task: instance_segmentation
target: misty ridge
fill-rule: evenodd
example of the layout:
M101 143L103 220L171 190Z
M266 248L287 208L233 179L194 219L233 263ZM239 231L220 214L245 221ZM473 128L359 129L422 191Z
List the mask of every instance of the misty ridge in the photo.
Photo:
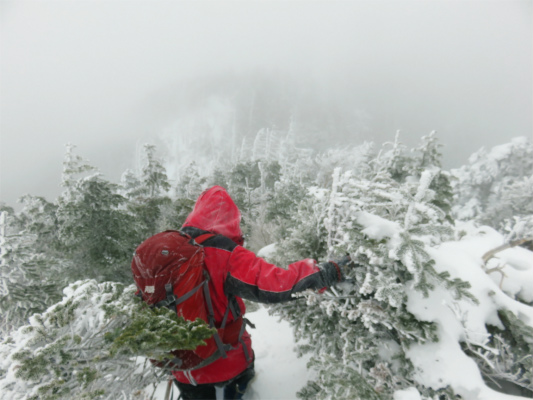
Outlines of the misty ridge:
M164 93L158 93L145 102L163 127L158 139L164 144L162 149L167 155L182 160L196 157L213 159L217 162L234 161L246 157L260 131L267 131L281 139L289 135L297 146L317 151L325 148L344 147L362 143L369 130L370 116L358 105L357 90L350 88L336 88L331 85L320 85L315 81L287 73L257 71L248 73L221 73L183 82L166 88Z
M171 180L175 180L184 167L193 162L208 170L251 157L259 158L254 149L257 140L266 140L270 147L268 152L274 153L282 149L287 139L295 147L305 152L316 153L328 149L345 148L369 142L381 143L394 140L397 131L396 122L385 109L396 95L391 88L386 94L379 85L365 81L322 79L280 71L267 71L258 69L253 72L227 72L208 75L193 79L186 79L153 93L144 100L143 109L153 117L154 122L147 123L160 133L148 141L157 146L164 159ZM420 138L434 129L423 130L431 126L421 113L418 121L411 121ZM405 135L400 132L401 139L408 145L415 145L414 132L410 131ZM140 169L140 153L143 142L138 139L137 144L135 168ZM444 162L455 158L444 151Z
M297 354L310 354L308 368L316 373L305 386L281 398L322 399L422 400L485 399L525 399L533 391L531 369L533 302L531 236L533 225L533 145L525 136L473 154L463 167L449 172L442 168L439 139L434 132L422 137L414 148L404 145L398 133L392 141L322 149L306 147L291 136L290 123L286 129L262 128L251 138L234 136L240 146L213 169L207 154L190 162L182 159L166 160L151 143L141 146L138 168L125 170L119 184L107 181L73 144L67 146L61 179L62 194L53 202L39 196L25 195L21 212L1 206L0 267L0 309L2 313L0 356L0 389L17 400L40 394L66 398L80 391L98 399L147 397L168 380L144 360L176 326L170 319L163 329L157 323L140 351L137 338L147 338L145 329L154 316L135 307L129 265L134 248L153 233L181 227L202 191L215 184L226 187L241 211L246 247L254 251L270 248L270 261L282 266L307 257L322 261L350 253L357 265L345 271L351 280L325 293L303 293L299 300L271 308L292 325L298 344ZM202 321L177 321L183 338L204 340L186 332L201 334ZM175 181L170 181L165 163L176 168ZM205 125L206 138L219 124ZM260 395L268 397L271 380ZM212 155L225 156L214 145ZM27 296L28 291L39 291L40 296ZM231 149L221 138L218 145ZM268 372L259 379L270 380ZM119 333L128 330L126 339Z
M294 161L300 157L317 160L327 158L328 154L349 154L354 149L372 148L376 154L398 145L415 148L423 136L434 135L440 143L440 162L445 168L456 155L443 144L438 131L433 130L423 131L415 141L412 131L405 133L395 127L397 122L387 111L388 96L394 97L399 95L392 87L386 94L379 84L351 79L316 79L303 73L299 74L278 70L257 69L247 72L221 72L194 78L185 78L147 95L141 106L151 120L143 122L159 133L143 140L137 138L136 149L130 153L124 150L119 151L121 161L110 168L108 159L97 157L95 167L118 184L124 171L140 176L146 159L145 148L147 142L154 146L172 186L179 184L193 169L205 182L216 170L227 170L240 163L264 161L285 163ZM103 154L115 145L110 143L100 146ZM320 176L332 172L332 168L327 171L315 171ZM420 130L425 124L412 121ZM79 152L83 154L85 149L79 146ZM414 100L406 98L406 104ZM421 112L420 121L425 120Z

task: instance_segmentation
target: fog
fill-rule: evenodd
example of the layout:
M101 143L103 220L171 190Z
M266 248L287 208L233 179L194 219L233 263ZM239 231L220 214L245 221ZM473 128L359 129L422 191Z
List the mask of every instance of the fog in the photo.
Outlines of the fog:
M533 132L533 1L492 1L236 1L4 1L0 2L0 200L14 206L17 199L27 193L54 199L60 191L61 164L66 142L77 144L77 152L101 170L109 180L117 181L126 168L135 166L135 152L144 141L157 144L163 154L173 157L187 152L188 136L207 142L210 134L224 141L225 127L232 123L235 136L228 146L264 127L286 129L296 116L313 137L308 141L315 147L339 146L371 140L379 143L393 139L398 129L405 144L412 145L434 129L443 144L444 166L450 169L464 164L470 154L483 146L490 147Z

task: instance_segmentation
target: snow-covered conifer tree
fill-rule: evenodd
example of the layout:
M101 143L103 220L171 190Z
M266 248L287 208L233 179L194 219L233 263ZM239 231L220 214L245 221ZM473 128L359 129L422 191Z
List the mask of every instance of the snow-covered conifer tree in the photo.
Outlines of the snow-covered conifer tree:
M124 209L126 199L118 193L118 186L103 179L98 173L81 178L74 182L70 177L66 190L58 200L59 204L57 211L58 227L58 237L61 244L61 249L73 263L75 267L68 272L72 279L91 277L119 281L128 278L124 268L129 262L131 254L135 247L135 235L133 219Z
M170 350L195 348L214 333L203 321L188 322L166 308L152 310L134 297L135 287L108 282L100 284L93 280L75 282L65 289L63 300L42 313L33 315L28 324L13 332L0 344L0 392L5 399L65 399L69 398L92 399L143 399L151 396L146 390L169 377L163 370L154 370L147 358L164 359Z
M531 389L531 379L527 372L530 359L530 347L516 337L526 341L533 333L533 311L522 304L512 300L494 284L479 265L468 263L468 256L454 253L455 228L446 209L439 208L437 178L443 176L435 161L416 171L417 157L404 158L404 152L397 144L390 154L375 159L373 173L362 174L335 169L329 188L315 188L310 191L308 210L316 210L314 220L309 212L295 214L295 229L289 230L290 236L278 240L278 258L287 262L310 256L323 260L339 258L348 252L354 263L344 271L351 280L322 294L309 293L289 304L275 308L294 325L296 337L303 341L299 351L311 353L310 366L317 371L317 379L310 382L300 393L301 398L366 399L391 398L395 392L413 389L422 398L454 399L457 394L468 399L472 385L482 394L480 398L500 398L498 393L488 388L486 382L496 375L502 381ZM498 354L498 346L514 360L514 366L483 354ZM454 362L469 366L462 374L453 369ZM313 254L311 244L321 242L319 254ZM314 229L312 235L306 227L310 224Z
M201 175L198 170L199 170L197 164L193 161L185 168L181 171L176 188L176 195L181 198L185 198L195 200L199 195L205 188L206 179L205 174Z
M128 168L121 176L120 185L120 190L121 194L127 198L132 200L138 198L143 190L140 179L137 175L133 170Z
M0 328L0 336L4 336L11 330L27 322L28 318L35 313L43 311L47 306L58 300L61 287L61 283L65 283L57 273L60 268L54 268L54 260L50 260L46 254L36 251L38 240L37 235L22 232L7 235L3 238L0 271L0 310L2 317ZM51 275L55 275L53 281Z
M144 161L142 170L141 181L144 196L152 198L165 196L171 186L168 180L166 171L160 160L157 159L155 155L155 146L153 145L145 144L143 149L144 151Z
M3 217L0 277L0 309L3 316L1 330L3 334L27 322L29 316L37 312L41 312L60 298L61 289L67 284L64 273L70 265L62 256L58 250L57 231L57 224L55 220L55 206L41 197L35 197L27 195L22 198L23 208L17 215L13 211L2 213Z
M400 141L400 130L396 134L394 142L385 143L382 150L373 164L378 168L381 173L386 173L393 179L398 182L403 182L407 177L416 175L417 170L415 162L412 156L409 154L407 146Z
M62 196L68 203L70 191L77 183L79 179L95 172L96 168L87 163L89 162L74 152L76 146L70 143L66 145L66 150L63 162L62 181L60 185L66 189Z
M128 210L132 215L134 224L129 228L137 233L135 243L139 243L146 238L162 230L170 229L166 227L171 224L168 220L172 220L173 211L172 202L168 194L169 190L171 186L167 178L166 170L161 161L157 158L155 152L156 150L154 145L145 144L143 147L142 164L142 169L139 177L132 170L127 170L122 177L122 190L128 198Z
M496 146L489 151L483 148L469 157L469 164L452 171L455 178L454 189L455 202L454 211L456 218L464 220L472 219L500 230L504 224L509 225L509 219L513 217L527 216L531 214L529 192L530 180L533 175L533 143L525 137L514 138L510 143Z

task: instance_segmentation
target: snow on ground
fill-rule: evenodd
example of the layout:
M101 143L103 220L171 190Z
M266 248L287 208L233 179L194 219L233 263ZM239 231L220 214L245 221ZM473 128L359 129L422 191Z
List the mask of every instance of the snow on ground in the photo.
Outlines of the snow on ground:
M430 254L436 262L435 269L439 272L448 271L452 278L459 278L471 284L470 292L480 301L478 305L466 299L456 300L449 291L437 287L427 298L411 287L408 291L407 309L420 319L436 322L439 333L439 342L413 344L406 353L417 369L415 379L424 385L436 389L451 385L455 391L466 399L516 400L522 397L508 395L497 392L487 387L475 362L462 351L459 342L464 341L481 346L486 345L489 337L485 324L501 325L497 313L499 309L509 309L525 323L533 327L533 308L511 298L516 293L527 299L533 286L533 253L521 248L507 249L504 256L498 255L501 266L506 273L504 281L507 286L498 284L484 269L482 257L486 252L502 244L504 238L490 227L483 227L459 241L444 243L437 248L430 249Z
M269 315L266 308L262 307L257 311L246 315L256 325L256 329L250 331L256 356L256 377L253 381L250 390L245 399L250 400L296 399L296 392L302 388L309 380L313 379L312 372L308 371L306 367L309 357L297 358L294 348L295 344L292 329L287 321L279 321L279 317Z
M252 342L256 358L255 362L256 376L253 380L244 398L248 400L288 400L297 399L296 394L307 382L313 378L312 372L308 371L306 367L309 357L298 358L294 350L295 344L292 329L287 321L280 321L279 317L269 315L265 307L261 306L257 311L247 313L246 316L257 328L248 330L252 337ZM162 383L158 387L153 400L161 400L165 399L166 383ZM179 395L177 388L173 390L173 400L177 400ZM216 394L221 399L221 391Z

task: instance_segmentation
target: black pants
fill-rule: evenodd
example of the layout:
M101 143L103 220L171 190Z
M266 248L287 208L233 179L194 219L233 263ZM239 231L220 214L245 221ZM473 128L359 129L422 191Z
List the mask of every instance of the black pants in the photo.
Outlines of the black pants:
M218 384L200 384L196 386L175 381L181 395L181 399L186 400L216 400L216 386L220 387L224 386L224 400L238 400L242 399L250 381L251 381L255 374L254 366L253 363L250 367L233 379L226 383Z

